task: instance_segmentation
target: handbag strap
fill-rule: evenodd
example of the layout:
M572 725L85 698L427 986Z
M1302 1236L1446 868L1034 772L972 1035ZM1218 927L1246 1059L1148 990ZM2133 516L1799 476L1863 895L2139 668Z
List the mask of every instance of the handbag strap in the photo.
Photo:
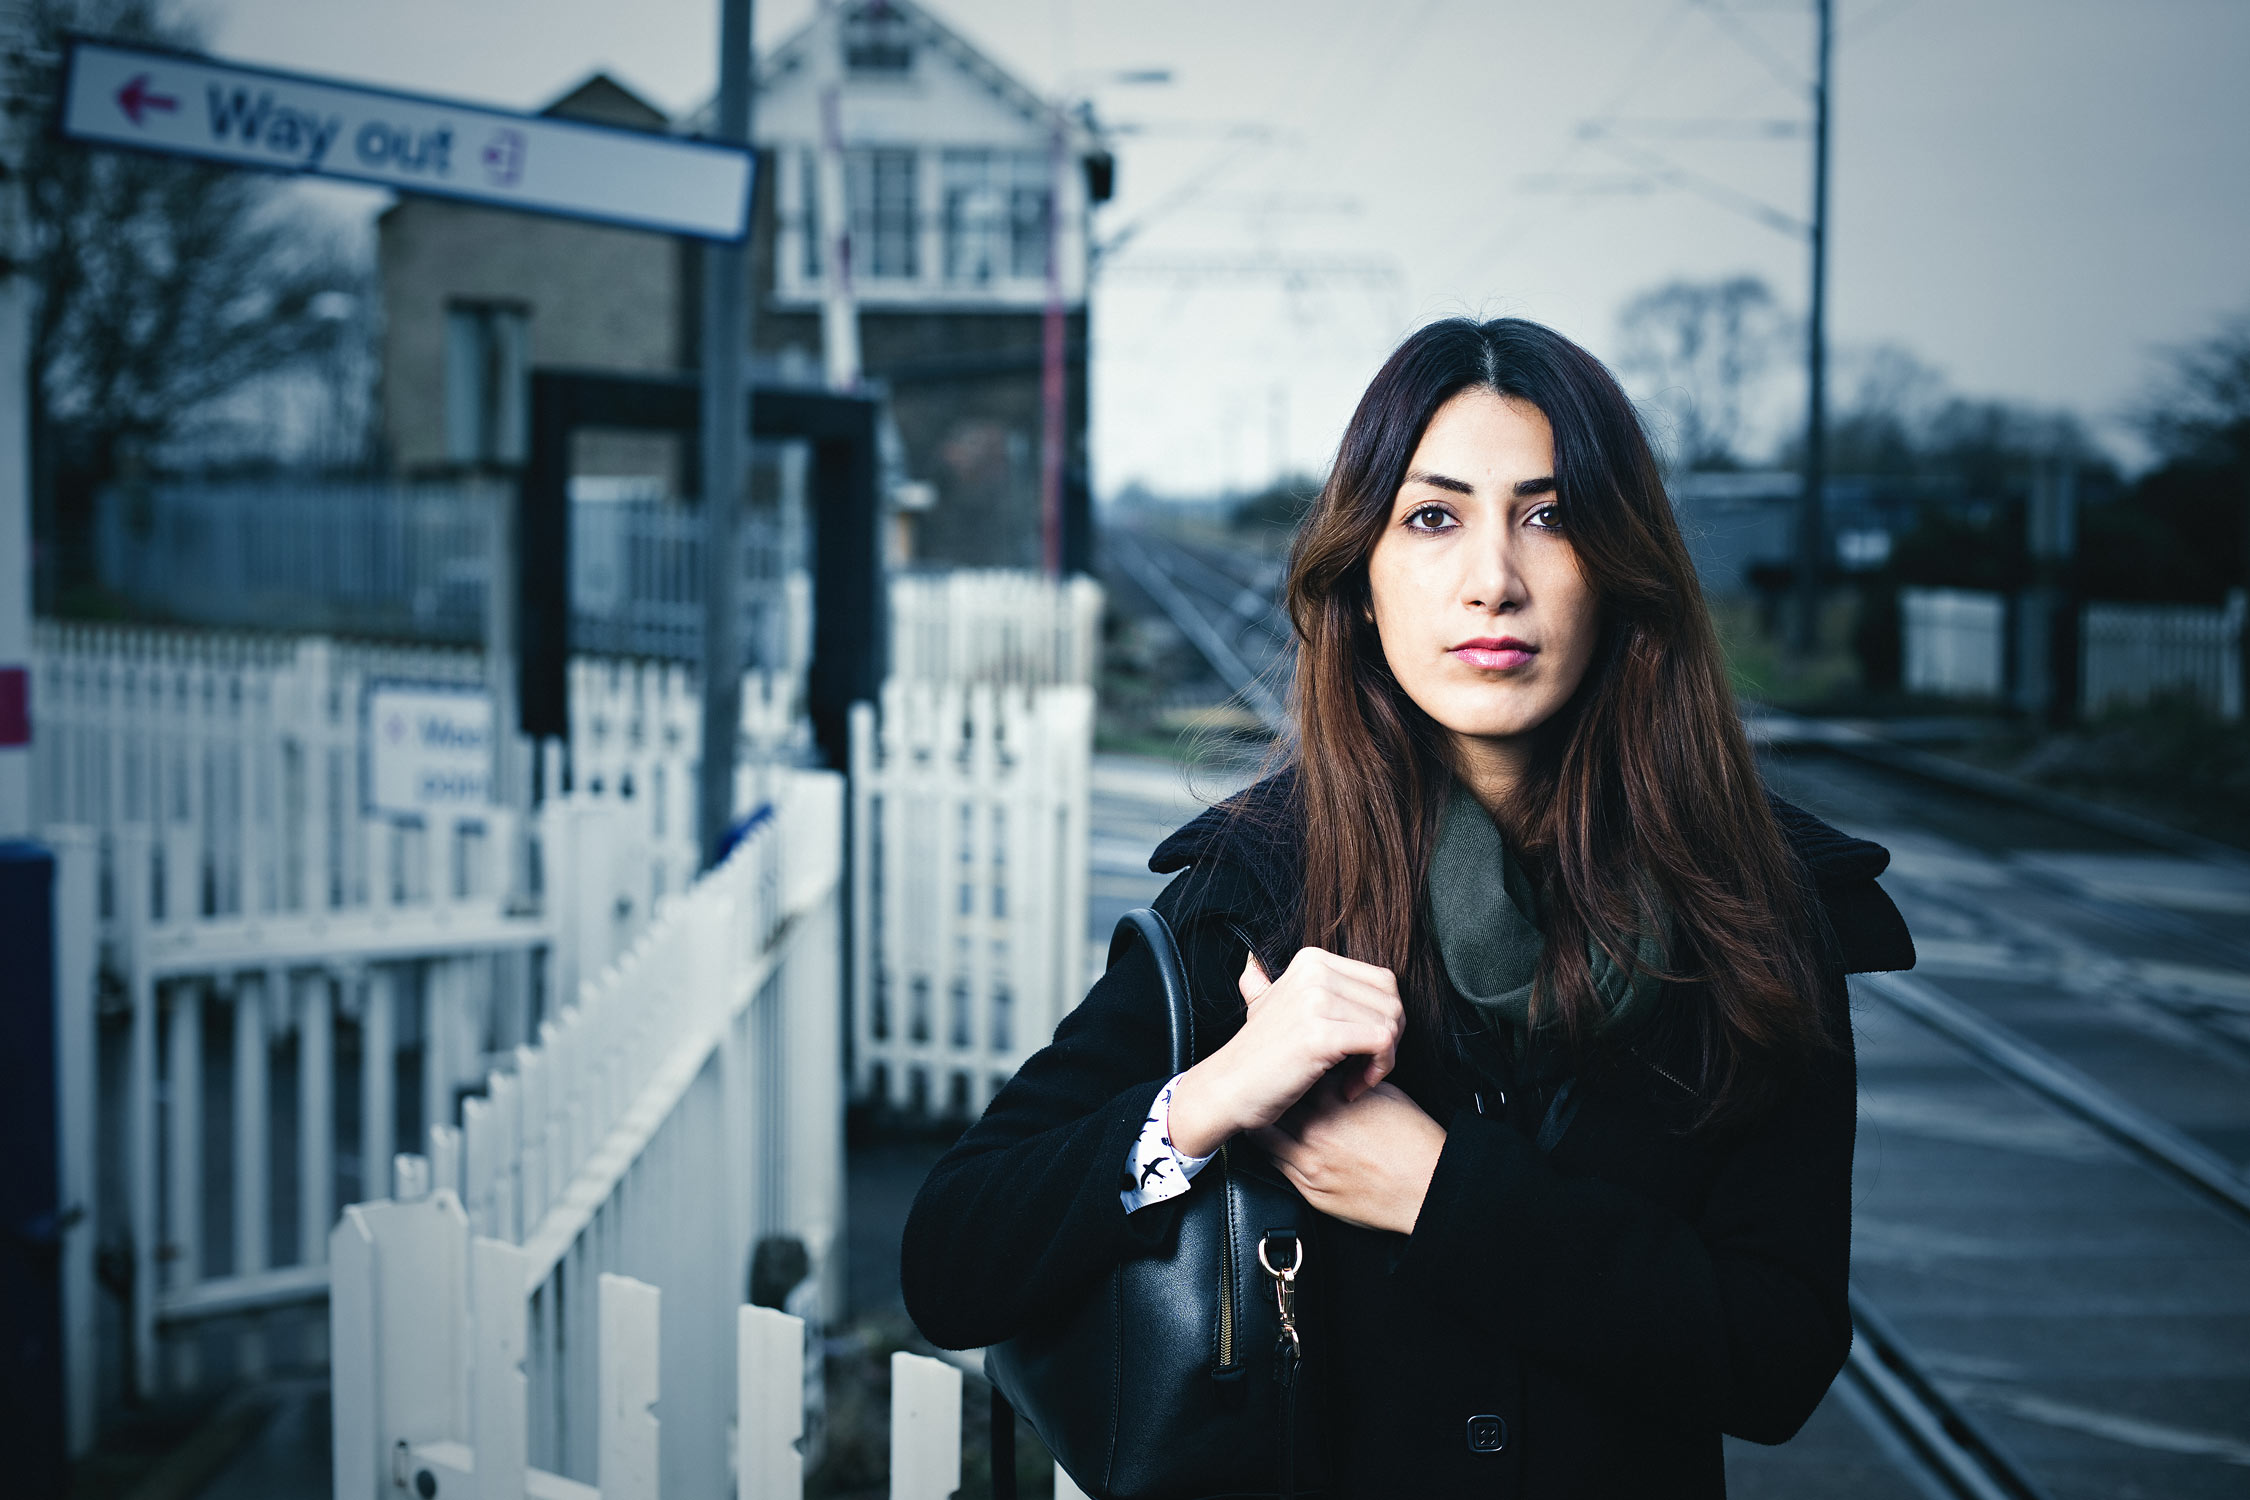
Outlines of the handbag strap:
M1150 908L1138 908L1123 914L1114 930L1107 963L1113 968L1137 936L1147 944L1159 972L1167 1008L1171 1071L1175 1076L1191 1067L1196 1060L1190 990L1175 935L1167 919Z

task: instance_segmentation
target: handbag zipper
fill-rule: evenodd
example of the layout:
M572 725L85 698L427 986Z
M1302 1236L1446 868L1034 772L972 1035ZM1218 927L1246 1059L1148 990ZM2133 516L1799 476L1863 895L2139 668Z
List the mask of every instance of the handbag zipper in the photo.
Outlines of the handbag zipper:
M1218 1367L1222 1372L1234 1366L1234 1323L1232 1297L1234 1280L1233 1207L1227 1176L1229 1165L1226 1146L1222 1143L1219 1149L1221 1177L1219 1185L1222 1194L1226 1194L1227 1220L1220 1256L1218 1318Z

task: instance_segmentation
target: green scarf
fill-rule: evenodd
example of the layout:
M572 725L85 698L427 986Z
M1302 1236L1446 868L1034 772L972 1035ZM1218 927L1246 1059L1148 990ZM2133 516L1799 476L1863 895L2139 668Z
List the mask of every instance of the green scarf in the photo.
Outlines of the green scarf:
M1429 864L1427 892L1431 925L1448 979L1500 1035L1520 1035L1527 1024L1532 991L1544 944L1544 918L1534 886L1491 817L1462 781L1455 779L1441 814L1437 839ZM1665 944L1649 933L1636 939L1634 970L1619 967L1598 943L1588 941L1588 959L1596 990L1607 1010L1607 1029L1646 1013L1661 983Z

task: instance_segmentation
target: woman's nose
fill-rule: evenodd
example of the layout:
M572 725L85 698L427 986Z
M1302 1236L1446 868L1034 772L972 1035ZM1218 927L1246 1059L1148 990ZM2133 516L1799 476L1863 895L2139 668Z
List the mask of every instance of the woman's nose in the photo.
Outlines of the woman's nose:
M1503 541L1470 549L1461 591L1463 603L1469 608L1494 611L1521 604L1521 579L1513 558Z

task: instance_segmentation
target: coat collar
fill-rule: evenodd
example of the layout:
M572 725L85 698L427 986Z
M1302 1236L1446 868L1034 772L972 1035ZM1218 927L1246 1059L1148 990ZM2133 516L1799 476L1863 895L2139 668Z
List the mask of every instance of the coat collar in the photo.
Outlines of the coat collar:
M1279 931L1301 898L1301 858L1297 823L1295 770L1289 767L1199 814L1160 843L1149 860L1150 870L1163 875L1192 868L1181 897L1195 905L1240 911L1260 932ZM1875 880L1888 866L1891 855L1881 844L1846 834L1799 807L1768 793L1768 800L1785 839L1811 877L1847 972L1907 969L1916 962L1912 940L1900 913Z

